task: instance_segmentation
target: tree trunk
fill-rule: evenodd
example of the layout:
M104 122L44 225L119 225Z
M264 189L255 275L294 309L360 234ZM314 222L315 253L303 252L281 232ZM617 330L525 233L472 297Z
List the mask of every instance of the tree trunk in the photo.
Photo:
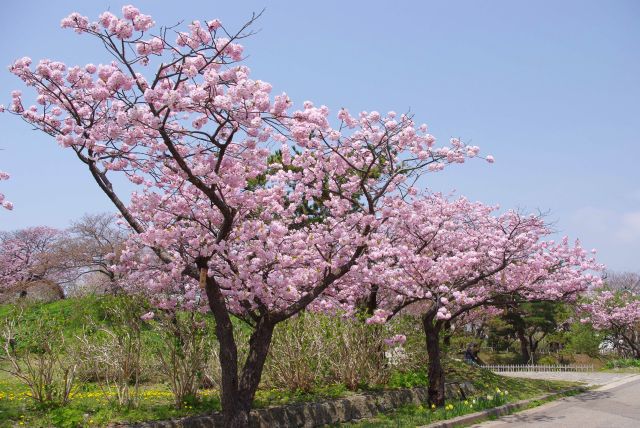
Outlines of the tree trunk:
M220 395L225 427L248 427L248 409L242 409L240 405L239 394L237 348L233 332L233 326L226 305L225 301L218 284L212 278L206 278L206 290L209 306L215 318L215 330L219 345L219 357L221 372L221 390Z
M375 284L371 286L371 290L362 305L364 310L367 315L372 315L377 308L377 298L379 287Z
M451 323L447 320L444 325L443 345L445 346L445 350L446 350L450 347L452 334L451 327Z
M232 322L219 286L214 279L206 278L206 291L210 307L216 322L215 330L219 345L219 358L221 370L221 402L224 424L225 428L249 428L249 415L255 394L258 387L269 348L275 323L274 325L266 316L259 319L250 339L247 359L243 367L240 380L238 374L238 356L237 347L234 336Z
M429 404L435 405L439 407L444 406L445 400L445 374L441 362L441 352L439 336L442 325L439 321L433 322L436 313L423 316L423 327L425 335L428 358L428 379L429 377L428 394Z
M528 341L524 329L516 326L516 332L520 345L521 355L523 363L527 364L530 360L530 354L529 350Z
M275 326L266 316L259 319L255 329L250 338L248 355L244 365L240 379L238 400L242 411L246 415L247 427L249 419L248 417L252 406L256 391L259 385L272 338L273 331ZM234 427L243 425L228 425Z

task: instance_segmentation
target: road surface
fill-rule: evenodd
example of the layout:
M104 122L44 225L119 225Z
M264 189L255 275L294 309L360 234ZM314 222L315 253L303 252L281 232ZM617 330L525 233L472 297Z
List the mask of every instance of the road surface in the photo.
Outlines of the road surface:
M633 376L611 383L595 390L571 397L564 398L541 406L474 426L480 428L515 428L524 427L528 428L539 427L570 428L640 428L640 376Z

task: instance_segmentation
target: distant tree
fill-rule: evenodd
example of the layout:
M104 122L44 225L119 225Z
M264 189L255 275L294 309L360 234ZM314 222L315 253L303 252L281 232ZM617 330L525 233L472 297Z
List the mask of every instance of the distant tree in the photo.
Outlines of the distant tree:
M591 357L597 357L599 353L603 335L592 327L589 323L573 322L570 327L570 330L566 333L567 340L566 345L566 349L573 354L585 354Z
M9 287L21 282L27 282L47 279L56 282L64 269L60 264L60 260L55 254L56 248L63 237L63 232L57 229L43 226L39 226L8 232L0 232L0 283L4 287Z
M533 363L538 349L541 342L550 335L565 326L568 315L565 305L561 302L543 301L539 302L508 303L499 318L503 321L502 328L493 333L515 338L519 342L521 358L524 363Z
M640 293L627 289L613 289L608 283L606 286L594 289L591 295L590 302L581 306L585 313L581 321L585 323L590 323L596 329L605 333L605 339L614 349L618 349L621 353L629 355L635 358L640 358Z
M56 252L58 257L66 267L66 272L64 282L69 283L74 283L91 281L95 285L105 286L103 291L115 291L119 290L118 279L119 275L114 267L118 260L123 249L128 233L127 229L117 224L115 215L108 213L101 213L97 214L87 214L69 227Z
M640 294L640 274L635 272L607 272L606 275L605 282L609 288L613 290L626 291L636 294Z

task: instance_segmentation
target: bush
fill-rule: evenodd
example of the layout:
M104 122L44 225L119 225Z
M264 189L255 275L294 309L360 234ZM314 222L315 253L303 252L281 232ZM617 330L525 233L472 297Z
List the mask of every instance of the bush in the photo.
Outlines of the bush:
M320 315L303 313L285 322L279 324L274 331L270 353L265 368L265 384L276 388L289 389L306 393L311 392L318 384L329 380L331 361L332 346L329 342L329 336L333 326L329 319Z
M144 365L146 361L142 359L143 351L142 331L143 325L141 317L146 309L145 301L135 296L123 296L109 300L109 304L106 308L107 320L99 325L93 320L88 320L88 327L80 338L82 346L82 359L87 367L90 367L103 392L104 397L108 400L116 399L116 404L129 407L137 405L139 394L139 389Z
M32 320L30 324L25 322L24 308L19 307L3 320L2 331L2 354L0 358L0 370L5 371L22 382L28 387L31 397L39 403L48 405L52 404L63 405L68 402L75 386L78 363L74 352L76 348L65 339L63 326L55 320L41 319Z
M153 348L159 361L159 367L167 380L174 397L176 407L181 408L185 403L194 401L197 397L198 390L203 381L208 361L211 355L210 350L214 345L213 341L207 331L206 321L203 315L198 313L165 313L159 312L153 323L154 329L160 339Z
M544 355L537 360L537 364L542 365L555 365L559 364L559 361L557 357L553 355Z
M373 387L384 385L392 373L399 370L408 371L421 366L425 361L424 342L420 330L411 330L409 321L401 317L387 325L367 325L362 317L344 317L337 315L326 315L307 312L299 315L277 326L265 367L263 386L270 388L288 389L302 392L309 392L323 385L341 384L352 390L362 387ZM387 345L385 340L400 332L407 334L407 340L403 346Z

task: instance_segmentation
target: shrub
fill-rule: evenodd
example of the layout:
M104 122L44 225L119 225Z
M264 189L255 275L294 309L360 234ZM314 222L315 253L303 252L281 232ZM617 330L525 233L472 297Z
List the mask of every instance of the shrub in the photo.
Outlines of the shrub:
M93 372L106 399L110 401L115 397L116 403L121 406L137 406L139 395L139 389L143 368L142 316L145 310L145 304L143 300L134 296L124 296L111 300L105 310L108 315L108 322L97 325L94 320L89 320L88 328L80 338L82 345L82 358L85 363Z
M274 332L270 353L265 369L265 383L276 388L290 389L296 391L309 392L319 383L328 381L332 348L329 343L328 336L333 326L327 317L315 314L303 313L277 326Z
M190 402L196 399L197 394L204 377L208 361L211 355L209 350L214 346L212 339L207 332L206 321L203 315L191 312L187 313L158 313L153 322L154 330L161 340L154 346L155 354L159 360L159 366L163 374L168 381L175 400L176 407L181 408L185 402Z
M337 382L345 384L351 390L355 390L362 385L370 386L384 384L388 378L390 371L385 356L386 346L383 340L390 336L386 327L374 324L368 325L359 319L348 319L342 320L338 317L331 317L332 327L331 336L332 357L330 361L330 369Z
M0 370L5 371L22 382L29 388L31 398L42 404L56 404L63 405L68 402L75 386L78 364L74 352L75 348L65 340L62 327L56 320L36 319L27 324L25 320L23 308L19 307L14 313L3 320L2 331L2 352Z
M544 365L555 365L559 363L558 359L556 356L552 355L546 355L541 357L537 360L537 364Z

